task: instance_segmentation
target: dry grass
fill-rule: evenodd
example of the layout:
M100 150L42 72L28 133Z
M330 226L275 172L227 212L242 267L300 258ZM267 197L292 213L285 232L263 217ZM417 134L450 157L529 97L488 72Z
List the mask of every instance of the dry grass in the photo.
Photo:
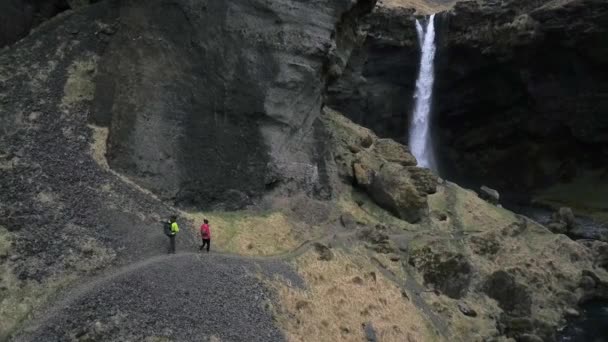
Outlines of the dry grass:
M213 248L218 248L225 251L243 255L260 256L276 255L290 251L298 247L304 241L298 241L293 234L294 224L283 214L279 212L269 213L265 215L244 211L235 212L215 212L207 214L183 212L184 216L195 222L196 234L205 217L210 221Z
M93 125L87 125L92 131L92 140L90 148L90 151L93 158L97 163L100 166L105 170L110 170L106 157L107 147L107 142L109 131L107 127L101 127Z
M96 72L96 66L98 58L99 57L93 56L88 59L74 62L68 69L68 78L64 86L64 95L62 99L62 108L68 108L81 101L89 101L93 99L95 88L93 80Z
M279 280L272 283L278 294L281 309L277 312L278 320L284 330L289 341L366 341L362 324L372 323L379 341L413 342L418 341L435 341L439 338L432 333L424 319L416 307L401 295L401 290L395 284L381 276L366 257L351 255L334 251L335 257L330 261L319 261L317 253L310 251L296 260L297 270L309 287L306 290L295 288Z
M394 275L399 279L404 279L408 276L403 267L401 263L401 259L397 260L395 258L399 256L395 254L391 255L378 253L373 256L380 265Z
M490 317L495 317L500 315L501 311L494 300L482 295L476 295L472 298L456 300L443 295L436 295L431 292L426 292L421 294L425 301L431 305L434 311L439 313L446 319L453 334L451 338L452 341L473 342L487 342L487 336L495 336L499 334L495 321ZM458 303L465 303L470 308L474 309L479 314L475 317L469 317L462 314L458 308Z
M382 0L378 1L378 6L389 7L387 8L394 7L412 8L416 9L417 13L423 15L430 15L430 14L448 10L458 1L456 0L390 0Z
M449 184L447 191L452 192L454 201L453 206L455 212L461 221L464 232L478 232L502 228L517 220L514 214L506 209L500 208L485 201L477 196L475 192L461 188L454 184Z

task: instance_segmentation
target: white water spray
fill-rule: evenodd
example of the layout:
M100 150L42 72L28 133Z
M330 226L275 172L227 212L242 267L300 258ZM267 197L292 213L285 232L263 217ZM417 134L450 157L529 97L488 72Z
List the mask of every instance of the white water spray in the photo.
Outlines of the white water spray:
M434 77L434 60L436 48L435 43L434 14L430 17L425 29L420 22L416 19L416 27L421 48L421 59L419 75L416 84L414 112L412 118L409 135L409 145L420 166L436 171L436 163L430 135L430 118Z

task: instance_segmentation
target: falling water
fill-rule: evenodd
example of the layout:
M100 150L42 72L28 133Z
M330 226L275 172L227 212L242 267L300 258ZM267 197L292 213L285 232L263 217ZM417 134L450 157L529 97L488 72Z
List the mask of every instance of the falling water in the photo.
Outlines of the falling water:
M421 59L419 75L416 83L415 100L415 106L409 133L409 144L412 152L418 161L418 166L429 168L436 171L436 163L430 135L430 118L434 77L434 68L433 64L436 50L435 43L434 15L431 15L425 29L417 19L416 22L416 27L421 48Z

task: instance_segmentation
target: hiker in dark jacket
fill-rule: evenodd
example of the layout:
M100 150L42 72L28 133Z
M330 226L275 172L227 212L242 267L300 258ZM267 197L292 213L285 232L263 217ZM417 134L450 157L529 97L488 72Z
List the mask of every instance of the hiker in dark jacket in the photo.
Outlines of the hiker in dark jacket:
M204 219L204 222L200 228L202 240L202 245L200 246L200 250L203 250L206 245L207 249L206 247L207 252L209 252L210 246L210 242L211 238L209 222L207 219Z

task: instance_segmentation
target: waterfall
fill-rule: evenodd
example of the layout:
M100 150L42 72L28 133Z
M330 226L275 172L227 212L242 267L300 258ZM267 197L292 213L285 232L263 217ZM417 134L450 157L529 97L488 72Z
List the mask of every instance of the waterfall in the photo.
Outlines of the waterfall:
M436 171L436 162L430 135L430 119L434 78L434 60L436 48L435 43L434 15L431 15L425 29L417 19L416 22L416 27L421 48L421 58L419 75L416 83L415 100L415 105L410 127L409 138L409 144L413 154L416 158L420 167L424 167Z

